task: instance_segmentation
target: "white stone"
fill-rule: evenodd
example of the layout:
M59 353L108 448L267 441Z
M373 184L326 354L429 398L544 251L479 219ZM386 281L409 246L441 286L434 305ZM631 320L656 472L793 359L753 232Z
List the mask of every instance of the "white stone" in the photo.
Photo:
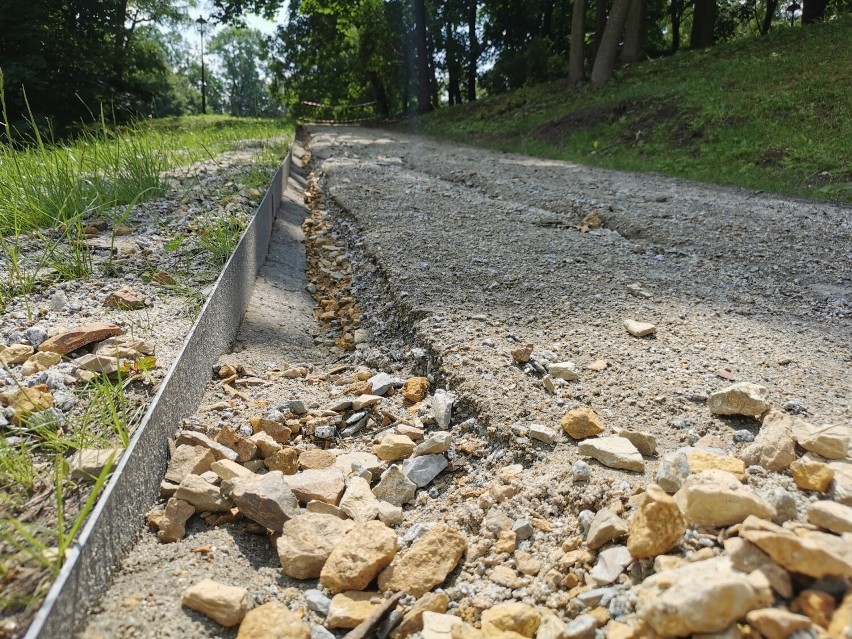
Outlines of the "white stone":
M626 546L621 545L617 545L608 548L599 553L597 562L590 572L590 576L599 584L609 584L614 582L621 575L624 570L633 560L631 555Z
M433 481L448 465L447 459L443 455L435 454L406 459L403 464L403 473L420 488L424 487Z
M532 423L529 428L529 436L533 439L540 441L546 444L553 444L556 439L556 432L552 429L540 424Z
M622 437L604 437L602 438L591 438L581 441L578 446L578 451L580 455L594 458L604 465L613 468L640 472L644 470L644 462L640 453L630 441Z
M741 415L757 417L768 411L771 407L767 400L768 390L762 386L747 382L739 382L711 394L707 401L708 407L712 413L722 415Z
M626 319L623 323L625 329L634 337L645 337L656 333L656 326L647 322L642 322L631 319Z
M449 427L451 422L452 408L455 401L455 395L438 388L432 398L432 412L437 425L440 429L445 430Z
M568 381L574 381L579 379L579 374L577 373L576 366L574 362L567 361L565 362L552 363L547 368L549 374L552 378L556 378Z

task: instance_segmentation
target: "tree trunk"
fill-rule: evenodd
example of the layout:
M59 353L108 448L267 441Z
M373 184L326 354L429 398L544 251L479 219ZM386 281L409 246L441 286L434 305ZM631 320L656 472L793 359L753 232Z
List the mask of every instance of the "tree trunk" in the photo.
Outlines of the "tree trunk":
M550 37L552 33L552 28L553 16L555 0L546 0L543 11L541 31L541 35Z
M478 61L479 54L476 27L478 3L477 0L469 0L467 20L468 20L468 32L469 46L468 57L467 80L467 101L476 101L476 84Z
M827 6L827 0L803 0L802 16L801 19L803 25L813 23L824 19Z
M670 9L670 16L672 28L672 45L671 52L675 53L679 50L681 42L680 31L683 8L683 0L671 0Z
M462 69L462 64L460 58L460 48L454 36L455 25L448 21L446 27L446 41L445 48L446 62L448 77L447 91L448 95L448 102L450 105L461 104L462 98L460 84L460 77Z
M573 9L570 36L569 67L569 87L573 88L582 84L584 80L585 19L586 7L586 0L573 0L574 4Z
M123 82L124 71L125 49L127 42L127 33L125 25L127 17L128 0L119 0L116 4L115 22L114 29L114 55L112 63L115 84L119 87Z
M780 0L767 0L766 13L760 27L760 31L762 35L766 35L770 29L779 1Z
M604 85L612 76L618 52L618 48L624 29L631 2L631 0L614 0L594 63L590 81L592 87L599 87Z
M379 115L383 118L387 119L389 116L389 109L386 91L381 78L376 71L371 71L369 74L369 79L373 87Z
M416 40L418 88L418 113L425 113L432 110L430 99L431 94L430 67L428 56L425 0L414 0Z
M592 57L595 58L599 49L607 23L607 0L596 0L595 6L596 8L596 17L595 30L594 45L592 53Z
M693 49L697 49L711 47L715 42L715 37L714 33L716 9L716 0L695 0L692 28L690 40L690 45Z
M632 63L640 61L644 56L646 5L646 0L631 0L630 8L628 13L621 59L622 63Z

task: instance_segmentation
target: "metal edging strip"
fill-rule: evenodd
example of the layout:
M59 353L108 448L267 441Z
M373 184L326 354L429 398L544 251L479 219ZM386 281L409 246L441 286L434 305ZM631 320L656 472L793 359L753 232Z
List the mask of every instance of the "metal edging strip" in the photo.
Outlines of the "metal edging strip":
M68 639L82 631L89 612L108 588L112 574L137 538L142 526L142 516L157 498L160 484L168 463L168 440L178 429L183 419L193 413L203 394L211 374L211 367L234 339L251 295L255 278L267 255L274 221L288 183L292 154L290 149L233 253L225 265L200 313L105 488L82 531L28 630L25 639Z

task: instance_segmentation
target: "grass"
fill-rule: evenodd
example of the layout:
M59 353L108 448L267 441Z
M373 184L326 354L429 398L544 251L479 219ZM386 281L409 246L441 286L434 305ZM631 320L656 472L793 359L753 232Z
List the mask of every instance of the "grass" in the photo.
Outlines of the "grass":
M0 315L9 302L26 309L30 323L42 313L38 296L56 280L79 281L120 276L129 268L150 281L155 273L169 267L177 277L162 288L187 300L190 307L200 306L204 296L194 289L199 264L209 268L208 280L214 279L236 245L251 209L270 182L273 167L279 164L293 131L290 121L204 116L141 122L115 130L102 123L71 141L56 143L41 136L35 126L27 144L0 143ZM152 356L123 367L117 378L100 377L75 389L76 408L66 414L67 420L58 420L46 412L32 414L25 425L0 428L0 615L26 622L42 600L109 477L112 463L90 483L70 478L67 457L84 448L126 447L144 412L157 380L149 372L158 365ZM122 266L111 257L95 262L86 241L86 228L94 217L108 220L114 246L117 228L127 224L136 205L146 200L157 198L174 188L187 189L178 206L197 215L192 232L175 237L167 263L138 260ZM191 165L200 161L216 161L221 152L245 148L250 151L249 167L200 204L190 204L190 193L200 185ZM12 370L5 371L19 384Z
M518 91L438 111L402 125L431 135L490 148L631 171L649 171L702 181L818 198L852 201L852 158L849 145L852 135L852 15L830 23L792 28L780 26L766 37L743 40L702 51L689 51L622 69L610 83L596 92L587 88L571 91L562 82L526 87Z

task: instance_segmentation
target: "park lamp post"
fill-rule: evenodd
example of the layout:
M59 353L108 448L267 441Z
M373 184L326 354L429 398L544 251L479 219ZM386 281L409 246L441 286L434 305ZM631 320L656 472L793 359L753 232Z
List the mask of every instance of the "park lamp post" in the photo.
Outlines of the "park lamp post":
M795 1L794 1L784 10L789 14L790 24L791 28L794 24L796 11L800 10L801 6Z
M206 114L206 83L205 72L204 49L204 42L205 28L208 22L201 15L196 21L199 27L201 46L201 108L202 114Z

